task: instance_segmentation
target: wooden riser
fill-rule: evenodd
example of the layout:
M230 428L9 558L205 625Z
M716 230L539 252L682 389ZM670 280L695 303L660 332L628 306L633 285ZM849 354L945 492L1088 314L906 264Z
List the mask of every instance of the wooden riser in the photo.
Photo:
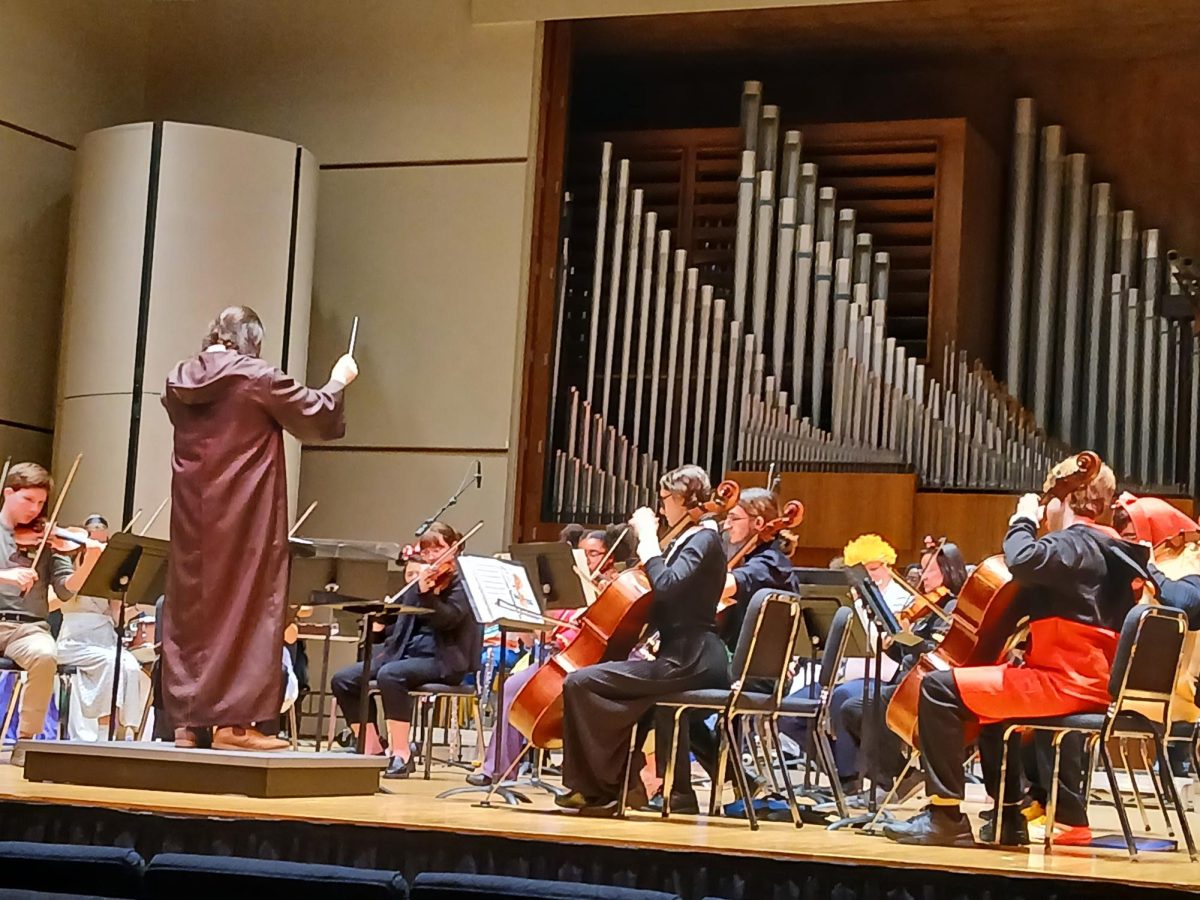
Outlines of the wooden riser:
M374 794L379 789L379 776L387 761L380 757L361 757L353 754L269 753L183 749L160 743L128 743L44 742L21 742L26 749L25 778L29 781L145 790L178 791L201 794L237 794L261 798L362 796Z

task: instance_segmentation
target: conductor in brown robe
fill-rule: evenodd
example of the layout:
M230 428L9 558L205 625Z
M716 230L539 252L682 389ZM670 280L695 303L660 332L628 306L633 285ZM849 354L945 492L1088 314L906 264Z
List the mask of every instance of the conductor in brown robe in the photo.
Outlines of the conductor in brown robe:
M228 307L213 322L199 354L178 364L168 377L162 400L173 426L171 536L163 630L163 709L175 727L175 746L195 747L200 734L211 728L213 749L284 750L286 742L259 732L252 724L278 718L282 696L282 653L289 567L286 475L283 436L285 430L305 441L330 440L344 436L343 390L357 375L356 363L348 354L338 360L325 387L312 390L258 357L264 336L261 321L252 308Z

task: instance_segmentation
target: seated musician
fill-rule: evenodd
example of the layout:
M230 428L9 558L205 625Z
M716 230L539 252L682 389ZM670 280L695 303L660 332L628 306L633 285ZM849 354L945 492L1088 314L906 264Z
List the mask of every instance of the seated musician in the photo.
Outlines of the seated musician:
M435 521L419 540L418 555L423 565L418 575L419 587L404 594L403 602L433 610L430 614L401 616L374 655L370 675L378 684L386 720L391 760L383 777L406 778L415 768L409 741L414 702L409 692L426 683L459 684L478 664L481 636L460 576L455 571L443 588L437 586L434 571L428 567L456 543L460 536L449 526ZM330 689L356 735L361 714L359 703L362 667L359 662L334 673Z
M718 632L730 653L734 652L750 600L761 589L791 590L793 570L790 555L795 546L795 537L785 532L772 541L758 545L726 577L725 593L734 603L718 616ZM736 506L728 512L722 524L727 556L731 557L744 545L755 538L768 522L779 517L781 513L777 497L771 491L761 488L751 488L742 491ZM711 779L716 777L720 740L717 731L697 714L688 715L692 752ZM677 797L672 799L672 809L682 813L698 811L694 794L676 787ZM757 793L768 784L766 777L747 773L747 781ZM740 758L740 754L732 752L725 774L727 783L736 782L732 767ZM650 809L661 810L661 791L649 803ZM773 685L747 685L749 690L771 691ZM665 760L656 760L660 768L665 768Z
M508 676L505 682L503 708L499 721L505 723L503 728L497 727L492 733L479 770L467 776L468 783L477 786L490 786L495 779L508 773L525 746L524 736L510 723L508 711L516 695L541 667L539 660ZM602 590L618 573L616 562L615 545L621 532L610 531L590 531L578 543L585 556L589 574L598 590ZM566 646L575 630L559 626L551 639L556 651ZM549 617L560 619L564 624L572 622L588 608L550 612Z
M77 740L96 741L106 735L110 715L117 639L115 621L119 612L119 602L89 596L77 595L59 603L63 618L57 641L58 663L76 666L78 670L72 679L69 737ZM120 680L118 690L118 739L123 738L124 730L140 723L150 683L140 664L127 649L120 652ZM103 516L91 515L83 524L90 537L101 543L107 543L109 525Z
M658 544L659 518L652 509L640 508L630 520L637 539L637 552L653 591L648 625L660 633L661 643L656 660L631 659L598 664L568 674L564 687L563 781L571 792L555 799L559 806L594 815L613 815L617 809L632 730L655 708L656 699L686 690L729 686L728 653L715 631L715 614L725 583L725 558L715 521L707 520L689 526L663 553ZM707 473L697 465L686 465L665 474L659 481L661 510L668 524L684 520L689 510L711 499L712 489ZM635 773L629 796L631 806L643 806L648 799ZM669 729L656 728L657 755L666 758ZM686 729L680 729L680 758L685 766L688 755ZM643 768L635 762L632 774Z
M11 465L3 486L3 502L0 506L0 587L0 653L17 663L26 673L26 681L19 705L18 739L30 739L42 731L54 686L57 664L57 648L47 620L49 613L48 587L52 586L60 599L72 597L83 584L103 549L103 545L89 538L83 546L78 566L69 557L45 547L33 568L36 547L26 547L18 543L17 532L42 517L52 484L50 474L37 463L25 462ZM24 751L19 748L13 751L10 761L15 765L24 765Z
M1158 590L1158 598L1161 603L1184 611L1188 617L1189 634L1185 642L1182 661L1176 677L1170 713L1172 738L1190 737L1200 716L1200 707L1197 703L1197 683L1200 678L1200 525L1162 499L1122 493L1114 506L1113 524L1125 539L1148 544L1152 547L1150 570ZM1173 775L1185 775L1190 755L1190 741L1173 741L1167 744Z
M842 566L862 565L892 611L898 614L910 601L912 595L897 582L892 567L898 558L895 549L878 534L864 534L848 543L843 550ZM829 700L830 722L845 724L841 709L852 698L862 698L866 685L874 680L866 677L868 661L864 659L849 659L844 664L841 682L834 689ZM833 744L836 768L845 790L857 790L860 772L858 743L843 729L835 731ZM780 723L780 730L802 746L807 746L808 720L796 718L784 718ZM892 658L885 656L881 668L881 678L885 684L895 676L899 666ZM792 696L812 699L819 695L819 690L815 683L799 688ZM856 608L866 627L865 611L860 600L856 600Z
M971 823L959 808L964 795L964 751L970 731L980 725L978 747L986 786L993 797L998 789L1004 724L1007 719L1051 717L1104 710L1110 702L1107 683L1124 617L1136 601L1134 580L1150 578L1144 566L1148 551L1122 540L1116 532L1095 522L1111 505L1116 482L1109 466L1103 465L1091 483L1042 508L1038 494L1025 494L1019 501L1004 541L1004 556L1018 590L1012 615L1029 617L1029 643L1022 666L1005 663L937 671L922 680L918 710L918 738L930 805L911 820L883 825L884 835L903 844L973 846ZM1001 844L1014 845L1028 842L1026 820L1020 813L1020 759L1014 752L999 823ZM1079 764L1067 761L1067 774L1060 782L1059 817L1066 830L1063 843L1073 842L1072 830L1087 831L1086 805L1068 773ZM1057 465L1047 477L1047 489L1076 466L1073 458ZM1042 784L1049 783L1048 759L1038 758ZM981 837L990 840L996 823L988 822ZM1043 516L1049 533L1039 539L1036 534Z
M863 745L865 696L860 687L845 699L832 723L839 745L854 746L859 763L856 771L870 776L878 794L884 793L884 787L892 784L904 768L906 748L899 736L889 729L876 729L870 745ZM935 600L946 615L952 611L958 594L967 578L966 566L960 551L954 543L926 546L922 554L915 589L925 597ZM886 653L901 666L893 677L880 688L881 702L875 711L885 710L899 683L921 653L933 648L949 626L948 622L914 600L899 614L903 623L911 623L912 633L924 641L921 645L906 647L893 643ZM920 782L919 773L913 772L896 791L901 799ZM866 696L873 696L873 678L866 681ZM852 801L852 805L868 800L865 796Z

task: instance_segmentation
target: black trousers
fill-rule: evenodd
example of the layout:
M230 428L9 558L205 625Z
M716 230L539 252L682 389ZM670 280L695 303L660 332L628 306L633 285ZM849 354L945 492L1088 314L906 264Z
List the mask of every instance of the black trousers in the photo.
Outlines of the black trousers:
M432 657L405 657L398 659L385 659L378 652L373 658L371 676L378 684L386 720L411 722L414 704L410 691L424 684L433 683L459 684L463 676L443 678L439 661ZM359 662L337 671L331 678L331 690L347 722L359 722L361 717L360 697L362 667ZM374 717L372 709L367 718Z
M658 699L686 690L728 687L729 679L727 653L716 634L706 634L684 661L661 657L655 660L627 660L596 664L569 674L564 684L563 784L595 802L607 802L619 796L632 730L641 723L648 724ZM665 761L670 752L669 741L671 714L665 711L656 720L656 757ZM691 747L686 724L682 720L677 747L679 765L685 773Z
M918 741L924 765L927 795L962 801L965 787L964 765L967 727L979 721L962 700L951 671L931 673L922 682L918 711ZM1076 734L1063 742L1056 820L1065 825L1087 825L1087 818L1083 790L1085 768L1082 739ZM1000 783L1000 769L1005 723L991 723L980 728L978 740L981 767L989 796L996 798ZM1004 792L1006 803L1017 804L1021 798L1022 755L1020 733L1010 737L1009 755ZM1049 785L1053 772L1052 740L1048 734L1038 733L1033 742L1035 763L1040 785Z
M864 776L869 775L873 783L885 787L891 785L904 768L906 758L904 741L884 723L884 718L878 706L873 706L871 713L879 718L872 721L872 740L864 744L864 701L861 693L857 693L840 706L840 722L834 722L835 729L846 734L860 749L859 757ZM880 689L882 710L886 709L898 686L886 683ZM870 695L874 689L873 682L868 679L867 688Z

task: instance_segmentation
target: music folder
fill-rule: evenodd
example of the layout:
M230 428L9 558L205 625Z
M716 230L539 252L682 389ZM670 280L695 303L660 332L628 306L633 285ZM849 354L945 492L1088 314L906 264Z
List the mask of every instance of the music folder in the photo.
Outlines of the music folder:
M462 555L456 560L476 619L483 625L497 625L512 631L536 631L545 627L547 621L543 613L541 591L535 589L524 566L519 563L482 556Z

